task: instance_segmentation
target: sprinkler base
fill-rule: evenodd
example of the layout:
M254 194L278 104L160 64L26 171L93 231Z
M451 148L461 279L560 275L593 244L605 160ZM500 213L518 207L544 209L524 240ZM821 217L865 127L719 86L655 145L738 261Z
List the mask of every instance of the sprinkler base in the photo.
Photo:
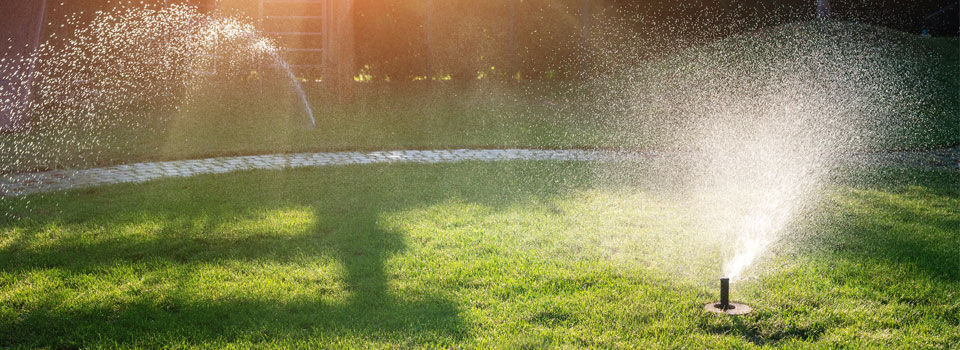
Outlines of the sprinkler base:
M743 304L731 302L725 307L719 302L713 302L705 304L704 308L706 311L719 314L732 315L741 315L749 313L752 309L750 306Z

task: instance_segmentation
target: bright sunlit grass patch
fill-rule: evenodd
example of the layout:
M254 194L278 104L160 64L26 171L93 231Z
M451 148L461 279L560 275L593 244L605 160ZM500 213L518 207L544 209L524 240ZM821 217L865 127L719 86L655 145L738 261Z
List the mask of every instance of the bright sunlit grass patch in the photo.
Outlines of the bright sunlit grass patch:
M278 209L261 212L256 216L239 220L235 222L225 224L222 229L226 235L233 233L240 237L245 236L260 235L293 236L304 233L316 224L315 214L306 208L297 208L293 209Z

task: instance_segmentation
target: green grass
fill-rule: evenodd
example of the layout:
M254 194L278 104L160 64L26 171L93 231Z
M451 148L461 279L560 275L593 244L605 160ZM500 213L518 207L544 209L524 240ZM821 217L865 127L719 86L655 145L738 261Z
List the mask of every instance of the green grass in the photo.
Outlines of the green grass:
M960 244L960 192L955 172L890 171L853 176L866 181L837 180L794 235L762 262L755 278L734 285L737 298L755 306L753 314L734 318L706 314L701 305L716 298L714 260L723 252L674 256L686 249L708 247L693 239L677 239L683 214L638 175L621 182L598 179L595 167L582 163L538 162L352 166L278 171L253 171L105 187L2 201L16 218L0 220L0 347L319 347L396 348L400 347L489 348L593 347L794 348L948 348L960 342ZM670 267L686 265L699 272L672 271Z
M142 161L185 159L221 156L301 152L356 150L532 147L537 148L590 148L603 146L602 127L589 123L588 115L560 106L566 95L560 82L499 85L495 82L465 83L399 83L388 85L358 85L358 98L353 104L340 104L322 99L314 86L308 86L317 122L317 129L311 128L300 101L289 94L287 83L266 84L266 93L259 95L256 81L216 84L196 93L176 111L147 111L146 120L163 114L164 121L153 121L137 128L108 125L107 129L70 131L48 135L0 134L0 149L11 151L0 155L0 171L40 169L64 167L85 167ZM14 150L30 150L23 154Z
M813 21L786 24L733 35L709 44L684 50L677 54L641 64L629 61L620 68L632 73L625 80L600 83L626 88L603 91L614 96L605 98L616 106L611 109L626 109L620 129L611 134L621 138L617 143L636 148L667 145L683 145L692 142L677 134L697 128L686 126L678 128L670 124L714 125L715 121L733 117L757 121L776 117L777 110L795 103L800 104L787 115L813 130L841 130L850 126L857 126L847 138L859 139L848 147L862 150L927 149L960 144L960 42L956 37L928 38L887 28L850 22ZM658 128L668 131L666 137L649 134ZM652 97L636 96L636 86ZM634 102L617 107L619 101Z
M956 38L925 38L884 28L848 23L789 24L736 36L654 61L629 63L627 69L604 75L600 82L548 80L504 83L492 80L436 83L418 82L357 84L358 97L354 103L343 105L322 98L315 83L305 83L318 120L318 129L310 129L302 107L285 80L266 83L262 96L256 81L229 81L203 85L189 98L165 107L163 111L148 111L137 117L148 121L143 128L96 126L84 119L66 128L66 135L56 132L33 138L18 133L0 136L0 173L64 167L85 167L142 161L203 158L216 156L319 151L445 148L611 148L656 149L673 147L690 141L671 128L688 123L707 123L698 119L707 101L679 90L717 91L750 95L748 86L761 87L779 81L769 73L791 72L808 64L851 61L871 69L849 73L845 64L832 65L831 70L858 77L866 90L859 93L848 85L840 85L846 93L838 98L872 98L866 106L854 99L849 106L831 106L841 113L878 113L877 119L888 118L903 129L874 148L893 149L918 149L960 145L960 58ZM636 95L639 87L667 88L664 104L638 105ZM795 57L798 53L826 51L827 55L809 63ZM878 78L884 87L907 87L909 91L873 91ZM875 129L862 133L874 137Z
M743 282L735 283L736 298L752 304L756 312L735 319L703 313L702 304L717 299L715 280L729 252L702 235L689 212L646 173L615 174L580 162L505 162L422 165L381 165L245 172L102 187L0 201L0 347L287 347L376 348L425 347L776 348L946 348L960 343L960 189L955 172L906 170L859 173L833 182L805 216ZM486 81L475 84L363 85L356 104L338 106L312 94L319 126L312 131L288 87L267 85L267 93L259 97L256 85L216 85L185 102L163 122L142 129L110 128L74 145L61 136L0 135L0 150L18 145L37 150L60 147L54 152L0 154L0 172L259 153L389 149L534 147L539 148L656 148L668 146L678 135L658 133L630 120L631 107L602 105L620 99L584 94L577 82L528 82L508 84ZM920 55L886 52L890 65L923 72L931 94L897 110L932 122L885 147L920 148L960 144L956 39L926 39L871 27L833 23L825 28ZM649 69L663 73L684 66L709 67L719 61L734 73L750 60L717 60L710 50L745 49L732 55L771 54L764 42L787 44L810 26L796 24L736 37L653 63Z

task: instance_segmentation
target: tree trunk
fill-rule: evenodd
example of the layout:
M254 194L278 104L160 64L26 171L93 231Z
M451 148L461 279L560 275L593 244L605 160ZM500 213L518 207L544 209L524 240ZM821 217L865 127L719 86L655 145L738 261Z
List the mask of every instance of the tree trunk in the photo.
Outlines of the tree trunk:
M326 0L322 3L323 9L323 47L322 52L323 68L323 79L326 90L336 96L339 102L344 103L352 102L355 94L353 77L356 73L355 64L355 52L353 6L354 0Z
M431 78L436 76L434 39L433 30L434 30L435 0L427 0L426 17L426 26L425 31L426 31L427 59L427 76Z
M510 18L509 27L509 40L507 72L510 76L510 78L519 71L517 59L517 14L517 0L509 0L509 14Z

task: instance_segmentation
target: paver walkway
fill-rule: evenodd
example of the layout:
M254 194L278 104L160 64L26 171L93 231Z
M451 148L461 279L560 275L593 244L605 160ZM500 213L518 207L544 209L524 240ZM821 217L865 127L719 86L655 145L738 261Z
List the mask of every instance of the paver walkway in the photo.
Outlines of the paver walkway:
M76 170L60 170L41 172L0 175L0 196L17 196L43 192L64 190L109 184L143 182L169 177L184 177L205 174L227 173L241 170L260 169L276 169L340 165L383 163L433 163L466 161L543 160L576 160L587 161L619 156L616 152L576 150L539 150L519 149L485 150L460 149L456 150L414 150L367 152L333 152L224 157L190 160L138 163L99 168Z
M580 150L487 149L483 150L467 149L452 150L415 150L364 152L332 152L225 157L191 160L137 163L107 167L76 170L58 170L42 172L0 175L0 196L19 196L42 192L65 190L111 184L144 182L167 177L185 177L203 174L213 174L254 169L276 169L338 165L385 163L432 163L470 161L538 160L609 161L628 159L650 161L675 157L677 153L600 151ZM893 152L853 155L849 160L864 163L895 163L919 166L959 169L960 165L960 148L923 152Z

